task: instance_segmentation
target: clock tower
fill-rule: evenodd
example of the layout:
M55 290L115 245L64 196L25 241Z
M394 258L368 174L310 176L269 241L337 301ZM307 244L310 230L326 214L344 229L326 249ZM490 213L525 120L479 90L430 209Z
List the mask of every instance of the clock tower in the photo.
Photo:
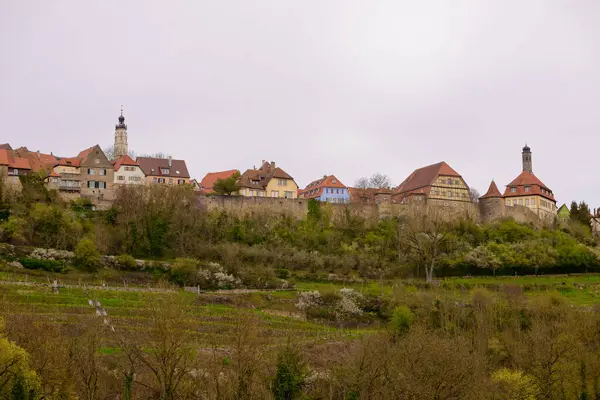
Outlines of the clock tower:
M121 105L121 114L118 118L119 123L115 127L114 150L114 158L117 159L122 156L128 154L127 128L123 114L123 109Z

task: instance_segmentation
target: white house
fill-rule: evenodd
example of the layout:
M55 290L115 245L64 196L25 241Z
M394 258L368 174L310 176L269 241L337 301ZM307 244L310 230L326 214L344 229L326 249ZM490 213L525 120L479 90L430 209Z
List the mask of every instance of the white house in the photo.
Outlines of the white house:
M145 174L139 166L137 162L132 159L129 155L125 154L119 158L114 162L114 184L145 184Z

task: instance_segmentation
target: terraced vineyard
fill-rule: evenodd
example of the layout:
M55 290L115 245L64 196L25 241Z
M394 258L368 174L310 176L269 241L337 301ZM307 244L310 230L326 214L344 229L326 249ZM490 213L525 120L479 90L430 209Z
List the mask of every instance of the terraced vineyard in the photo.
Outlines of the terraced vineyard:
M93 317L104 319L117 330L142 330L150 324L154 305L164 301L177 304L183 312L183 318L177 324L178 328L190 335L198 346L213 345L223 346L231 342L235 329L241 318L255 316L254 320L259 321L259 337L263 344L272 346L282 343L289 337L300 343L315 343L341 340L362 334L361 330L344 330L305 321L294 312L295 292L232 294L197 294L180 291L163 293L140 291L89 290L78 288L61 288L58 294L53 293L51 286L38 284L34 285L2 284L0 288L0 314L7 316L32 316L53 321L63 325L76 324L81 321ZM99 301L107 316L96 316L96 307L90 305L90 300Z

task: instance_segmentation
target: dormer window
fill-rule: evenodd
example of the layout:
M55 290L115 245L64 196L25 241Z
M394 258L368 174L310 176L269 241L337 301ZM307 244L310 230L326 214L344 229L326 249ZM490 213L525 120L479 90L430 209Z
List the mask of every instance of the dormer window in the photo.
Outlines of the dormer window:
M332 183L335 184L337 183L336 179L332 179Z
M180 174L180 170L179 172L177 169L176 174Z
M161 174L163 174L168 175L169 173L169 169L167 168L161 168Z
M531 187L529 186L525 186L525 192L528 193L531 191Z
M516 193L517 189L516 191L516 187L511 187L510 189L511 193Z

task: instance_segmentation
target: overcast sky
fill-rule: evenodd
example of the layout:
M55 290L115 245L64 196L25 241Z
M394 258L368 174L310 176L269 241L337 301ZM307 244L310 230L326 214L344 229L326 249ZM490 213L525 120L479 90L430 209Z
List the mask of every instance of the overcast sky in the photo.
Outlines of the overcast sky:
M533 150L533 172L554 191L559 203L582 199L600 208L600 2L596 0L350 1L221 0L209 1L59 1L0 0L0 141L68 157L98 142L104 148L112 143L120 105L124 105L130 148L139 153L164 152L187 161L192 177L201 178L206 172L237 168L243 171L266 159L274 161L294 177L301 187L325 174L334 174L348 186L360 177L377 171L388 174L397 185L415 168L445 160L464 177L467 183L484 193L493 177L501 188L521 172L521 149L526 141Z

